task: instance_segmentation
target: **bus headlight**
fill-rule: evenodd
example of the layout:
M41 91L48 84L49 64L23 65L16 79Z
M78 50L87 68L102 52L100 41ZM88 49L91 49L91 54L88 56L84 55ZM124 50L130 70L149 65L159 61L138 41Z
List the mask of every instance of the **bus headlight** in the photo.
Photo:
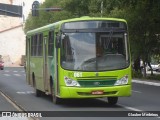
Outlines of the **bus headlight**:
M76 81L69 78L65 76L64 78L66 86L80 86L80 84Z
M123 85L128 84L128 75L125 76L120 79L116 81L114 85Z

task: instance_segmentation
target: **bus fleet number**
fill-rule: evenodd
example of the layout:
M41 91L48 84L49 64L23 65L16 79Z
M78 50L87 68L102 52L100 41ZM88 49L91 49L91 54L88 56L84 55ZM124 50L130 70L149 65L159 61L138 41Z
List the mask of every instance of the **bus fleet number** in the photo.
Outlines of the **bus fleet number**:
M82 72L74 72L74 77L82 77Z

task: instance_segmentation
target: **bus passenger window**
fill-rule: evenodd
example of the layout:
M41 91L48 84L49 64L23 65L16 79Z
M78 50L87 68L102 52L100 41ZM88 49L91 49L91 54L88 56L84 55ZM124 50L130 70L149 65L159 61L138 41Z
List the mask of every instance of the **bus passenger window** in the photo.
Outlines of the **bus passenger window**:
M49 56L53 56L54 52L54 32L52 31L49 32L49 36L48 49L48 54Z
M38 56L42 56L42 51L43 53L42 49L43 51L43 34L39 34L39 38L38 49Z

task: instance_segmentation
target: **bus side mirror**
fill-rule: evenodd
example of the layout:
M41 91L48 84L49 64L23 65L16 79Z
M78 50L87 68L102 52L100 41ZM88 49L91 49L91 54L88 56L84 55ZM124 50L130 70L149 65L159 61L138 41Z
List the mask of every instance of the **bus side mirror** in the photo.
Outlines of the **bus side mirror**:
M55 40L56 44L56 48L60 48L60 36L58 34L56 37L56 42Z

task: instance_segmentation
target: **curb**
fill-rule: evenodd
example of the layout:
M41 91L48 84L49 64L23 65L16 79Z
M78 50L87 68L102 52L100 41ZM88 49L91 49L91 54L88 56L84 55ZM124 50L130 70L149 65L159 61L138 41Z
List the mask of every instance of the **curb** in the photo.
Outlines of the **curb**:
M153 82L147 81L137 80L133 79L132 81L133 83L137 83L149 85L156 86L160 86L160 82Z

